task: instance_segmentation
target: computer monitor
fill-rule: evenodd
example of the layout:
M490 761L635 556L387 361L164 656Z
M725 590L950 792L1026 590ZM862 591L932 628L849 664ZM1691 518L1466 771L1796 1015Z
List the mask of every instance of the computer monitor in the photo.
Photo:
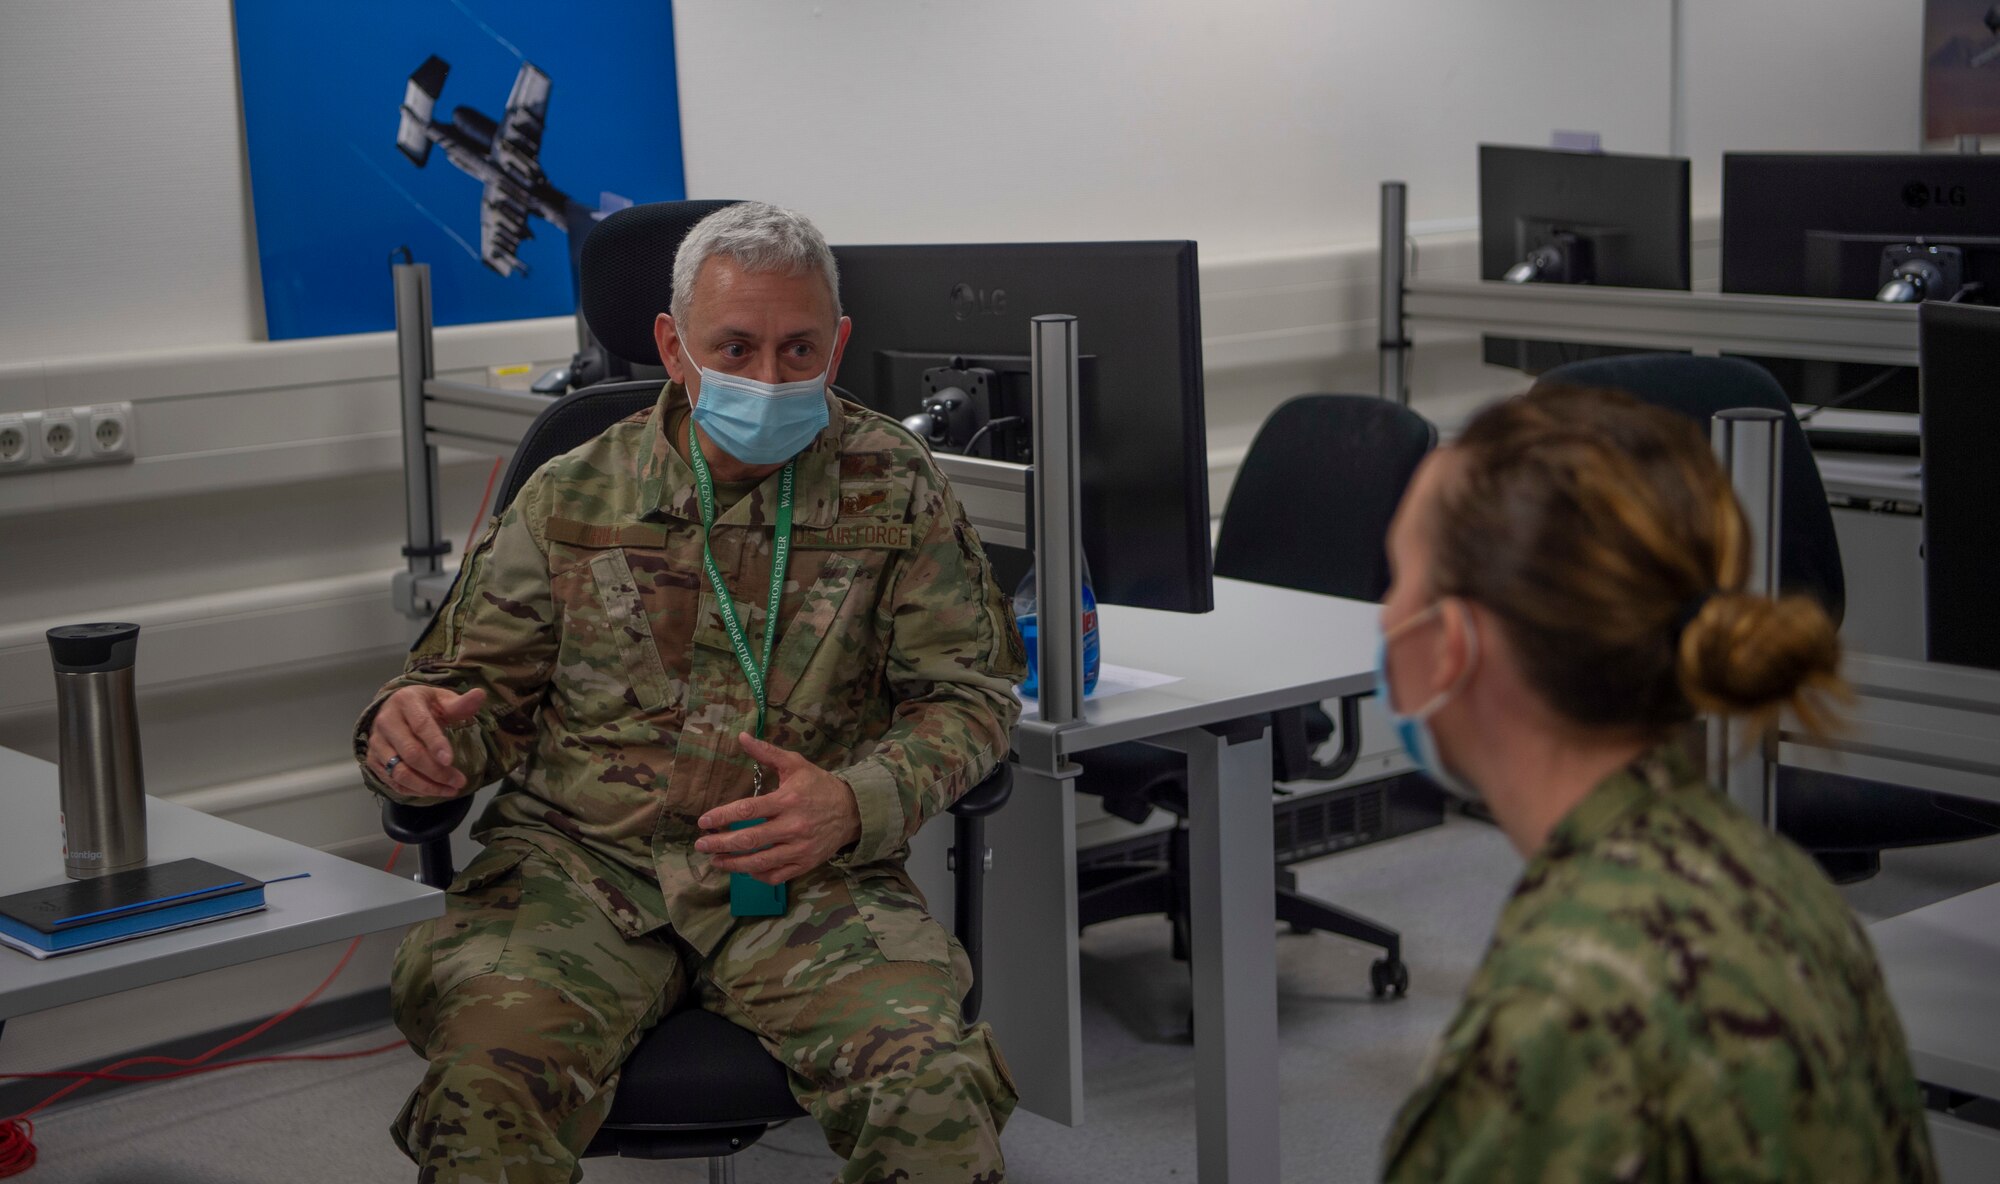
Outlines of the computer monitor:
M1993 448L2000 439L2000 308L1926 302L1920 312L1922 474L1926 631L1926 656L1932 661L2000 670L2000 546L1996 546L1993 520L2000 503L2000 469L1993 462Z
M1479 149L1481 279L1684 290L1690 286L1689 167L1687 159L1486 145ZM1564 362L1636 351L1626 348L1484 337L1484 360L1537 375Z
M1724 292L1866 300L1993 302L2000 296L2000 157L1972 155L1884 154L1727 153L1724 157L1721 285ZM1757 357L1799 404L1914 414L1918 400L1918 378L1911 368Z
M935 418L939 435L932 447L1011 461L1028 461L1030 319L1044 313L1072 314L1078 318L1082 541L1096 596L1107 603L1182 612L1208 612L1213 606L1206 442L1196 251L1193 241L1023 244L836 246L844 310L854 324L837 383L866 405L900 418L919 416L953 396ZM1025 572L1028 558L1008 548L992 547L997 573L1007 588Z

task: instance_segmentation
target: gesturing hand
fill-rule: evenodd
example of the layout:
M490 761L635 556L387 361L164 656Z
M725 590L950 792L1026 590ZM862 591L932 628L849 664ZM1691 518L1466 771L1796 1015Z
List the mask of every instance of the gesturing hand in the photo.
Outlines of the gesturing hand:
M777 770L778 787L759 796L743 798L706 812L698 821L703 830L712 832L695 841L695 850L712 855L715 868L730 872L745 872L768 884L784 883L831 860L841 849L861 837L858 806L848 784L800 755L740 733L741 748L754 759ZM763 823L735 831L726 830L733 822L763 818Z
M485 691L476 688L461 694L442 688L410 685L393 693L378 711L372 725L367 750L368 766L398 791L414 796L444 798L457 797L466 787L467 777L452 765L453 750L442 728L470 721L485 701ZM392 756L400 758L392 770L387 763Z

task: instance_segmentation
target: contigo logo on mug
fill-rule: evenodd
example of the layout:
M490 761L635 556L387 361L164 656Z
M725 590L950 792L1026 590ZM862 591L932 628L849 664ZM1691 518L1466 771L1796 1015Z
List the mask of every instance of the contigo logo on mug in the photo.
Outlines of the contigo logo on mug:
M964 320L976 315L1002 316L1006 313L1007 295L1004 289L981 290L968 283L960 283L951 288L950 301L955 319Z
M1903 188L1902 195L1905 204L1914 209L1922 209L1932 206L1945 206L1955 208L1964 208L1970 204L1965 187L1961 185L1943 186L1914 180Z

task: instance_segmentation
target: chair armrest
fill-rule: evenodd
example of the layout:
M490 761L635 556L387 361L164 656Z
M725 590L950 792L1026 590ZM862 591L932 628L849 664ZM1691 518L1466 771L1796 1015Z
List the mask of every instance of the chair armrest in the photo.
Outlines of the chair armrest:
M1293 707L1271 713L1271 742L1274 780L1281 782L1302 780L1312 775L1315 763L1312 758L1312 744L1309 736L1303 707Z
M984 817L1003 807L1011 797L1012 781L1012 765L1003 760L986 778L966 791L949 809L956 816L969 818Z
M1350 771L1360 755L1361 734L1360 719L1362 702L1375 693L1371 690L1342 697L1339 701L1338 732L1340 747L1333 760L1323 763L1313 761L1303 708L1285 709L1272 714L1273 735L1272 740L1274 778L1280 782L1300 780L1338 780Z
M467 816L472 805L472 794L467 795L428 805L415 805L383 799L381 805L383 829L394 840L418 848L420 863L419 879L428 886L443 889L455 878L449 837Z
M954 933L965 952L974 978L962 1004L962 1014L967 1025L976 1021L982 1003L984 880L989 853L984 840L984 818L1007 803L1012 791L1012 764L1002 761L987 777L960 797L950 808L954 816L954 841L948 862L954 878Z
M463 821L472 806L471 794L427 805L417 805L381 799L382 828L391 839L410 845L420 845L451 835Z

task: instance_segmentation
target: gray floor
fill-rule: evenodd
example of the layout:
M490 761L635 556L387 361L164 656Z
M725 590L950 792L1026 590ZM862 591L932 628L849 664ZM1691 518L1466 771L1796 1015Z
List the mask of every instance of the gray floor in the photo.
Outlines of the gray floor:
M1367 997L1368 948L1321 935L1280 940L1281 1081L1284 1178L1317 1184L1374 1178L1383 1132L1481 955L1497 911L1520 866L1496 830L1456 818L1444 827L1298 867L1301 888L1401 929L1413 978L1409 998L1384 1004ZM40 1184L235 1184L408 1179L412 1170L387 1141L384 1126L420 1073L416 1058L397 1053L361 1061L257 1067L123 1093L56 1112L37 1125L41 1164L23 1180ZM1010 1181L1164 1181L1194 1175L1192 1048L1183 1034L1190 994L1185 971L1168 957L1164 922L1139 917L1094 928L1083 940L1088 1123L1074 1131L1024 1113L1004 1133ZM2000 840L1891 856L1883 876L1849 893L1858 910L1872 918L1888 916L2000 878ZM793 1123L736 1159L744 1184L828 1179L837 1167L811 1123ZM705 1180L700 1165L591 1160L585 1174L593 1182ZM365 1047L395 1038L387 1027L324 1046L325 1050Z

